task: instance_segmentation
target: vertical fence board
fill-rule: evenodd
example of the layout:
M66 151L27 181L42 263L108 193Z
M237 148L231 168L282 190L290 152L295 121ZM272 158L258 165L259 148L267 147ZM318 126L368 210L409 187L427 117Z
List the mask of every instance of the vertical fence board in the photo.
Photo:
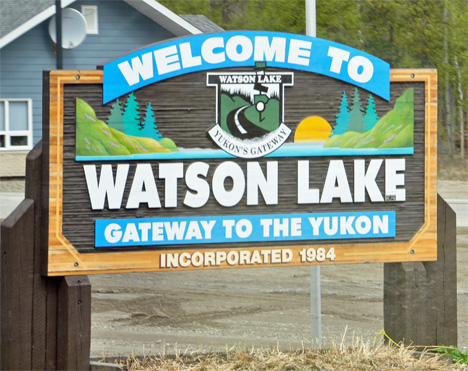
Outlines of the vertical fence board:
M45 294L47 297L45 312L46 332L44 335L45 339L45 355L46 368L49 370L53 370L57 369L57 341L58 343L57 334L57 294L59 283L59 279L57 278L52 279L48 278L46 281L46 290Z
M32 302L32 338L31 349L32 353L31 362L31 370L47 369L46 350L47 344L45 340L47 328L47 300L52 298L47 295L47 283L45 278L41 276L40 263L41 255L40 251L41 241L41 205L42 191L41 187L42 173L42 142L39 142L29 154L26 159L26 171L25 194L26 199L34 200L34 244L30 253L33 259L32 264L33 273L32 280L33 289Z
M23 200L13 213L6 218L1 227L1 294L1 345L0 349L1 357L1 369L8 370L25 370L31 368L31 354L30 350L32 337L32 319L30 315L32 308L32 295L33 291L32 278L33 273L32 266L32 258L28 252L33 245L34 239L34 204L32 200Z

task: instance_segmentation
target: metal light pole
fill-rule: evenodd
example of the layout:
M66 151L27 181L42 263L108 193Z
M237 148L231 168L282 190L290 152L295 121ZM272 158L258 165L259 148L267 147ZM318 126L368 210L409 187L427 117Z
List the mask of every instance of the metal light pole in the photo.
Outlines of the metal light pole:
M307 36L316 37L316 1L314 0L306 0L306 34Z
M320 348L322 344L321 317L321 297L320 266L310 266L310 289L311 311L311 330L312 344ZM306 0L306 36L316 37L316 0Z

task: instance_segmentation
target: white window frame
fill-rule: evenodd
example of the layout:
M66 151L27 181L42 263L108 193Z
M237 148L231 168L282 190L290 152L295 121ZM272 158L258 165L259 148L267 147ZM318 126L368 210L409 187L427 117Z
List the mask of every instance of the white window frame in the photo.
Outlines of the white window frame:
M4 129L0 131L0 135L4 137L4 147L0 147L0 151L25 150L31 150L33 141L32 124L32 99L28 98L14 98L8 99L4 98L0 98L0 102L3 102L4 106ZM9 102L27 102L27 130L10 130L9 113ZM11 138L16 136L27 136L27 145L19 146L11 146Z
M81 12L86 20L87 21L86 32L88 34L99 34L98 17L98 9L97 5L82 5L81 8ZM92 17L93 19L94 27L91 27L91 24L88 23L88 18L89 18Z

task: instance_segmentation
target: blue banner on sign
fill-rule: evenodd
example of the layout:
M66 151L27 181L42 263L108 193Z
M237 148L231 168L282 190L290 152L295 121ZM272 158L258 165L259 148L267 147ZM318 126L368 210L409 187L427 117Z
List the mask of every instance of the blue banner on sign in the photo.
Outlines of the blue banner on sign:
M181 75L194 72L235 67L254 67L257 62L265 62L268 67L272 67L305 71L320 74L344 81L364 89L385 99L390 100L390 65L374 56L347 46L327 40L300 35L262 31L242 31L198 35L174 39L149 46L114 60L104 65L103 99L104 104L132 91L153 83Z
M379 211L377 212L355 212L300 214L250 215L159 218L96 220L95 225L95 247L150 246L249 242L348 239L375 238L388 238L395 237L396 230L395 211Z

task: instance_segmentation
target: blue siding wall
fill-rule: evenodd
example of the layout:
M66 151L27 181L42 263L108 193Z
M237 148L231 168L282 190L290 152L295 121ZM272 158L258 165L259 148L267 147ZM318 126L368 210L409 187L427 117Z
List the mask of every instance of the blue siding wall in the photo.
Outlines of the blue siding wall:
M105 1L77 1L70 6L81 12L81 5L98 5L98 23L99 35L88 35L81 45L73 49L63 51L63 69L95 70L96 66L108 60L129 52L137 48L175 36L121 0ZM48 27L49 19L34 28L2 49L0 53L0 98L33 98L33 127L34 145L42 138L42 70L56 70L56 58L53 52L53 44L48 34Z

